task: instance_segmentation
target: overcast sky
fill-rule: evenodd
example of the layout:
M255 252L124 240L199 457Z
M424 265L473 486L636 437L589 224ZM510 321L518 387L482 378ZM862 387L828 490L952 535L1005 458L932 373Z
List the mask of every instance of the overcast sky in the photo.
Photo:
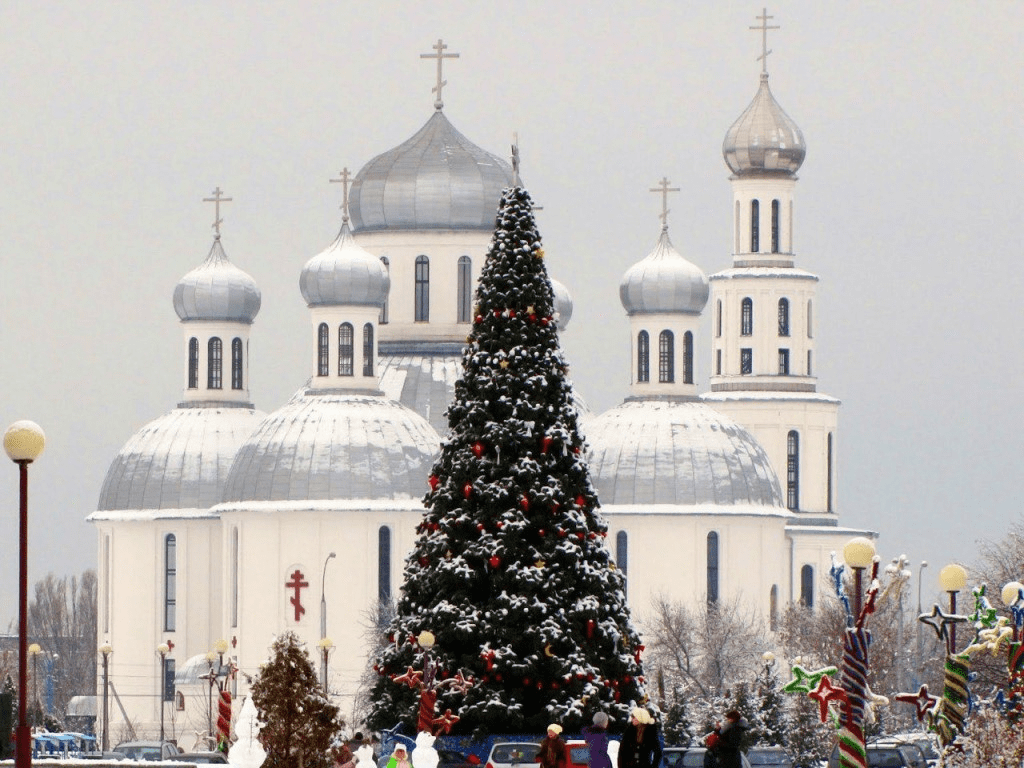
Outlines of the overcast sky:
M647 192L664 176L683 190L670 199L670 234L677 249L710 274L730 266L731 194L721 140L758 89L761 4L717 2L215 2L7 2L0 12L0 297L0 428L21 417L37 421L47 433L47 451L31 469L30 580L96 566L96 535L84 518L94 509L108 464L140 426L175 406L181 396L183 341L171 300L176 281L203 260L211 243L212 206L200 202L218 185L234 200L222 210L225 252L261 286L264 304L252 333L252 396L263 412L277 409L309 376L309 316L298 289L300 267L333 239L339 226L340 189L328 182L344 165L353 170L414 134L432 114L435 62L420 59L441 36L461 58L446 63L445 113L461 132L488 151L506 155L514 130L519 133L523 178L537 203L549 270L572 291L576 310L563 342L578 390L598 412L619 403L628 388L628 325L617 295L622 273L652 250L659 232L660 195ZM796 265L820 275L816 367L820 391L840 398L838 509L842 524L880 530L879 554L926 561L925 602L935 593L942 563L975 560L978 540L999 538L1021 515L1023 354L1020 178L1024 177L1023 2L829 2L794 0L773 4L769 64L773 94L804 132L808 148L794 202ZM17 616L17 469L12 463L0 477L0 622ZM711 355L707 321L696 354L705 388Z

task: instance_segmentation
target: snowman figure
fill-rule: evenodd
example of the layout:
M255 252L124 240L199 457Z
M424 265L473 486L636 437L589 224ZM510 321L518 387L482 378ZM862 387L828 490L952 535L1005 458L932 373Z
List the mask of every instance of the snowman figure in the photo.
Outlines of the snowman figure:
M432 734L421 730L416 737L416 745L411 756L413 768L437 768L439 761L439 756L437 751L434 746L435 738Z

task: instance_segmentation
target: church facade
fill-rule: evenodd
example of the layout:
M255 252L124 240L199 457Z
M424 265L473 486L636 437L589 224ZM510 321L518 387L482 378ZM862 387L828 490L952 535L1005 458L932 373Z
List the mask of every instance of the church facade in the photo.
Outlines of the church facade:
M408 141L370 160L354 177L340 234L299 275L300 292L310 311L308 370L295 372L298 389L289 401L268 414L255 409L248 388L250 336L262 296L253 279L229 261L217 234L207 258L176 285L173 304L182 328L182 396L178 405L134 434L113 460L93 515L99 546L99 638L112 647L108 672L124 714L111 714L111 742L123 716L149 736L164 731L187 747L215 728L214 701L221 686L243 695L275 634L291 629L304 639L347 714L366 671L376 613L395 599L420 517L431 466L446 429L445 410L460 369L462 346L473 316L473 291L486 253L501 190L514 182L511 165L461 135L443 112L439 83L433 114ZM625 272L619 290L632 338L628 398L607 412L594 414L578 399L592 475L609 528L608 544L628 583L629 602L640 619L656 594L694 606L706 601L742 600L770 621L790 602L816 603L833 553L858 532L839 526L835 478L838 400L818 392L813 367L816 276L797 268L792 246L795 175L805 154L802 134L772 97L764 72L755 99L727 134L723 150L734 192L733 266L708 276L673 248L666 223L651 253ZM573 309L567 288L553 280L559 329L566 332ZM702 393L693 375L694 354L712 355L710 390ZM710 345L698 337L699 318L713 311Z

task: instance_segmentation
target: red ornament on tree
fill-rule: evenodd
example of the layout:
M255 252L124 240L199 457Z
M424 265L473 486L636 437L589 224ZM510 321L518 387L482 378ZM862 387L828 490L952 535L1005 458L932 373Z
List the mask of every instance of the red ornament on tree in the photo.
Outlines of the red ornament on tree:
M472 450L474 454L479 459L482 455L484 448L483 444L479 442L474 442L472 446Z
M435 490L439 482L439 478L435 475L431 475L429 478L429 484L432 491Z
M578 506L582 508L584 507L586 502L585 501L584 497L582 495L578 495L575 500L575 501L577 505Z
M495 555L489 558L488 562L492 568L496 569L500 566L501 561L499 557Z
M541 322L543 326L547 326L549 323L549 317L545 317L541 319Z
M542 453L548 453L549 449L553 442L553 438L549 436L545 436L542 440L541 446L542 448Z
M528 511L530 507L530 503L529 498L525 495L521 496L520 505L524 511Z
M464 498L469 499L473 491L473 487L471 483L466 483L463 488Z
M429 563L429 559L425 556L421 556L418 561L421 566L426 567Z
M513 309L509 309L509 314L508 316L513 319L516 317L516 311Z
M593 638L596 625L595 621L592 619L588 619L586 625L586 636L588 640L592 640Z

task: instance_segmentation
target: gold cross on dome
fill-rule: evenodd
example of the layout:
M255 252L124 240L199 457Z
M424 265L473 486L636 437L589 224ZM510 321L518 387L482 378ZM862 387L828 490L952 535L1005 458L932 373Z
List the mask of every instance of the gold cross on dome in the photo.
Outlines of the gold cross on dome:
M767 57L772 51L767 48L767 34L768 30L776 30L781 28L777 25L769 26L767 22L775 17L767 15L767 9L763 7L762 15L755 18L761 21L761 25L748 27L752 30L760 30L762 33L762 55L757 59L763 63L762 72L767 74Z
M348 211L349 201L349 184L352 178L349 170L346 166L340 173L340 178L329 179L330 183L343 183L343 202L341 207L343 212L343 222L347 223L349 219Z
M219 186L212 193L213 197L203 199L204 202L211 202L215 203L215 220L212 226L215 230L215 235L216 239L220 239L220 225L224 222L220 215L220 204L223 202L232 202L232 198L223 197L223 193Z
M648 191L655 192L660 192L662 195L662 213L658 216L662 221L663 229L667 229L667 216L670 211L667 206L667 197L669 192L679 192L681 188L673 188L669 187L669 182L666 176L662 178L658 187L652 188Z
M436 44L432 48L437 52L432 54L420 54L420 59L426 59L433 58L437 60L437 85L432 89L432 93L436 93L437 97L434 104L435 108L439 110L443 108L442 89L447 83L443 78L443 59L450 58L459 58L460 54L456 53L444 53L448 46L439 38Z

